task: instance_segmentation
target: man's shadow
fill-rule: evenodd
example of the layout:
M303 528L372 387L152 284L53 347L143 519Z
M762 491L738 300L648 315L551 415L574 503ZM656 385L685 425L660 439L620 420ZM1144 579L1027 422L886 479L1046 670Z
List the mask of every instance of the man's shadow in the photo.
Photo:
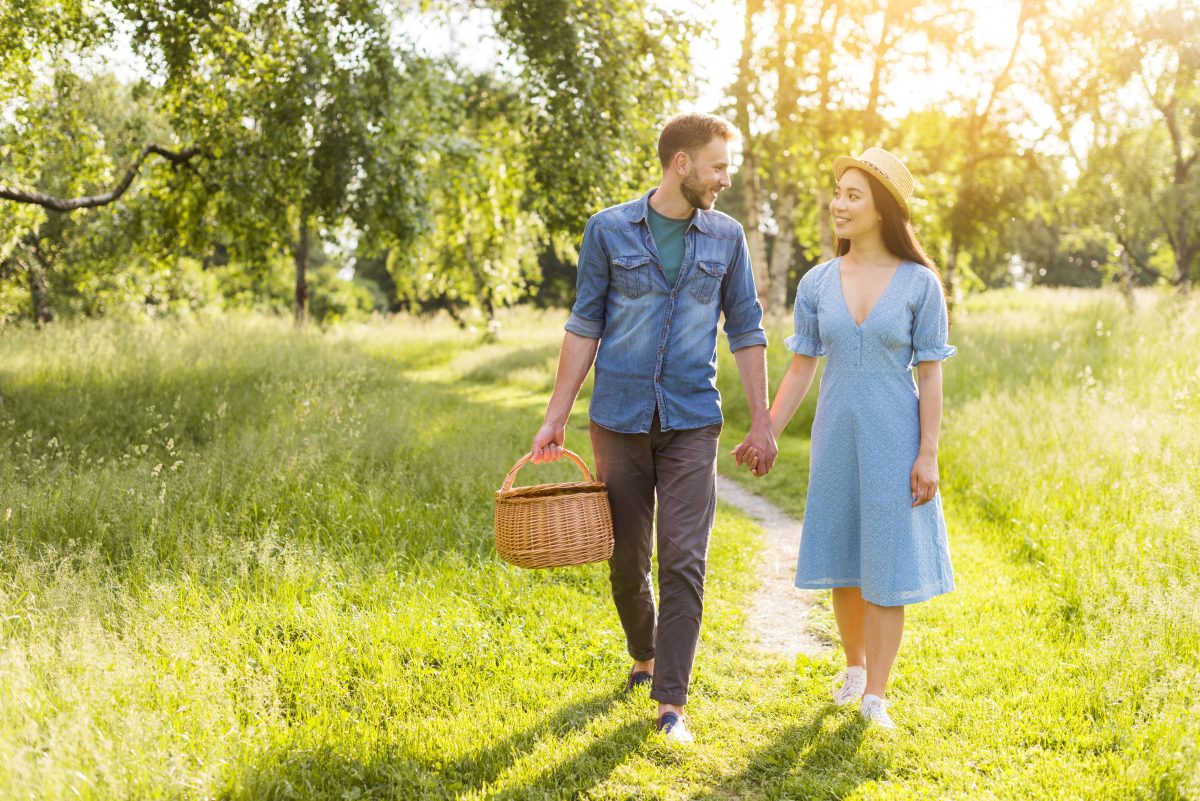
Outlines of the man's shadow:
M366 760L346 755L331 744L311 749L283 742L238 764L226 778L226 789L217 796L222 799L302 797L409 798L452 798L487 790L518 762L533 752L541 741L567 737L606 715L624 694L613 690L592 695L565 706L523 730L455 759L431 761L429 756L400 746L385 749ZM654 725L649 719L629 722L595 739L575 755L544 768L537 776L490 796L507 799L564 795L576 798L604 781L644 741Z
M623 696L618 690L596 694L558 709L554 714L517 733L455 761L446 767L475 787L482 787L495 781L516 762L533 750L537 743L547 737L562 738L585 728L594 720L606 715ZM627 726L609 736L596 741L580 755L569 761L572 765L587 759L587 754L611 744ZM565 765L549 769L546 773L561 774L566 772Z
M494 798L517 801L533 797L557 796L579 798L603 782L629 755L643 744L653 727L653 722L645 718L623 724L615 730L589 744L586 748L569 759L548 767L532 779L497 794Z

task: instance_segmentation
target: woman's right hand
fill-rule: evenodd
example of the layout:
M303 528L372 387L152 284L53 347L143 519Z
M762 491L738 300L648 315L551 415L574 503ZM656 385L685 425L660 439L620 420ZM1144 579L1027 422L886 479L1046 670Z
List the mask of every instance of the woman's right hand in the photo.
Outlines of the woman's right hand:
M740 466L746 466L755 476L759 475L758 466L761 459L761 455L758 449L744 441L729 452L729 455L735 458L736 463Z

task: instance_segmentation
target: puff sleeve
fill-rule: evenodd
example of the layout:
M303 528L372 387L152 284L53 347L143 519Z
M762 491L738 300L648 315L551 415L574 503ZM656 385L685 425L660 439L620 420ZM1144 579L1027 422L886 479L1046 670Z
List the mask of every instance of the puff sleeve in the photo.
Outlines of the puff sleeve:
M957 352L957 348L948 344L948 315L946 302L939 277L932 271L922 267L921 271L924 276L922 296L918 298L913 321L912 339L914 352L913 362L938 361L948 359Z
M785 340L785 344L788 349L796 354L818 357L826 355L826 350L821 339L818 320L815 278L817 270L813 269L804 275L799 283L797 290L794 311L794 333Z

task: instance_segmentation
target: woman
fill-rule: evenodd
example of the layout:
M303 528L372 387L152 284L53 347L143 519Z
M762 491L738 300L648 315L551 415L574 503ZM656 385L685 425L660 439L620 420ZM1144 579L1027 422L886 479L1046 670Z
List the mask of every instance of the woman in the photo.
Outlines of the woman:
M848 663L833 698L841 706L862 698L860 711L865 720L894 729L884 701L888 678L901 641L905 606L953 590L953 579L938 488L937 448L942 406L941 362L957 350L947 344L948 320L941 280L908 223L913 180L904 164L885 150L870 147L860 158L839 157L833 165L837 186L830 208L837 240L837 258L811 269L800 281L795 306L795 334L785 342L795 357L779 388L770 412L774 434L779 436L811 387L819 356L827 357L813 426L810 479L796 581L798 588L832 588L834 612ZM756 471L757 455L747 451L743 456Z

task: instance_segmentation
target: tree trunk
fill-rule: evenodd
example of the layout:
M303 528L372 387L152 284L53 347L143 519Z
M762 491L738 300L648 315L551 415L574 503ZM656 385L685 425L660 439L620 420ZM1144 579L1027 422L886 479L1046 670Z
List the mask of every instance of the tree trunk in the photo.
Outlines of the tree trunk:
M772 249L770 259L768 303L764 304L769 318L774 319L783 318L787 312L788 275L794 251L795 237L795 215L797 204L797 191L794 184L788 183L780 192L776 205L778 233Z
M490 336L496 324L496 311L492 288L489 284L483 270L479 264L474 253L473 242L469 229L470 216L468 212L466 219L468 230L464 236L464 257L475 283L476 297L487 317L488 325L488 335Z
M53 315L49 302L46 272L44 266L36 254L30 253L26 260L17 260L27 272L31 302L35 325L39 328L52 321Z
M1196 260L1197 252L1195 245L1189 243L1180 247L1176 257L1178 262L1177 269L1177 274L1175 280L1177 290L1182 294L1186 294L1190 288L1190 265Z
M742 50L738 68L738 78L734 88L736 118L742 134L742 162L740 177L743 182L742 195L742 220L758 296L765 308L770 278L764 237L761 227L761 185L758 172L758 162L750 120L752 70L750 60L753 49L753 19L762 9L762 0L747 0L745 11Z
M956 281L956 275L957 259L961 245L958 231L952 231L947 261L943 276L943 281L946 293L947 307L953 311L954 299L954 292Z
M1187 179L1187 170L1177 163L1175 173L1176 184L1175 188L1177 215L1177 226L1175 254L1177 263L1175 280L1176 288L1180 293L1186 293L1189 288L1190 267L1196 252L1196 248L1191 239L1192 233L1188 213L1189 209L1186 194L1185 183Z
M817 121L819 161L826 170L835 147L841 147L835 143L836 133L840 131L839 114L832 109L832 93L834 79L832 47L821 47L820 52L819 89L819 116ZM815 196L818 226L820 262L826 262L834 258L836 251L836 241L829 209L832 198L832 193L825 182L820 181ZM828 30L832 37L838 30L844 9L842 4L834 2L825 4L821 12L821 20L825 17L827 10L832 12L832 19Z
M1135 301L1133 289L1134 276L1133 263L1126 249L1122 249L1120 258L1121 270L1118 280L1118 287L1130 313L1134 312L1135 308Z
M307 319L308 290L306 278L307 260L309 245L309 232L308 221L302 217L299 224L298 239L294 252L295 274L295 323L298 328L306 325Z
M745 234L758 296L765 308L772 277L769 268L766 252L765 238L761 226L760 210L761 194L761 185L758 173L756 160L747 142L743 163L744 180L742 217Z
M832 199L828 189L823 187L816 191L820 255L820 262L830 261L836 254L836 244L828 207Z
M880 35L874 46L872 73L864 118L864 147L875 146L883 125L878 110L885 61L891 45L887 34L893 29L894 19L894 3L889 1L884 3L883 14L883 23L880 29Z

